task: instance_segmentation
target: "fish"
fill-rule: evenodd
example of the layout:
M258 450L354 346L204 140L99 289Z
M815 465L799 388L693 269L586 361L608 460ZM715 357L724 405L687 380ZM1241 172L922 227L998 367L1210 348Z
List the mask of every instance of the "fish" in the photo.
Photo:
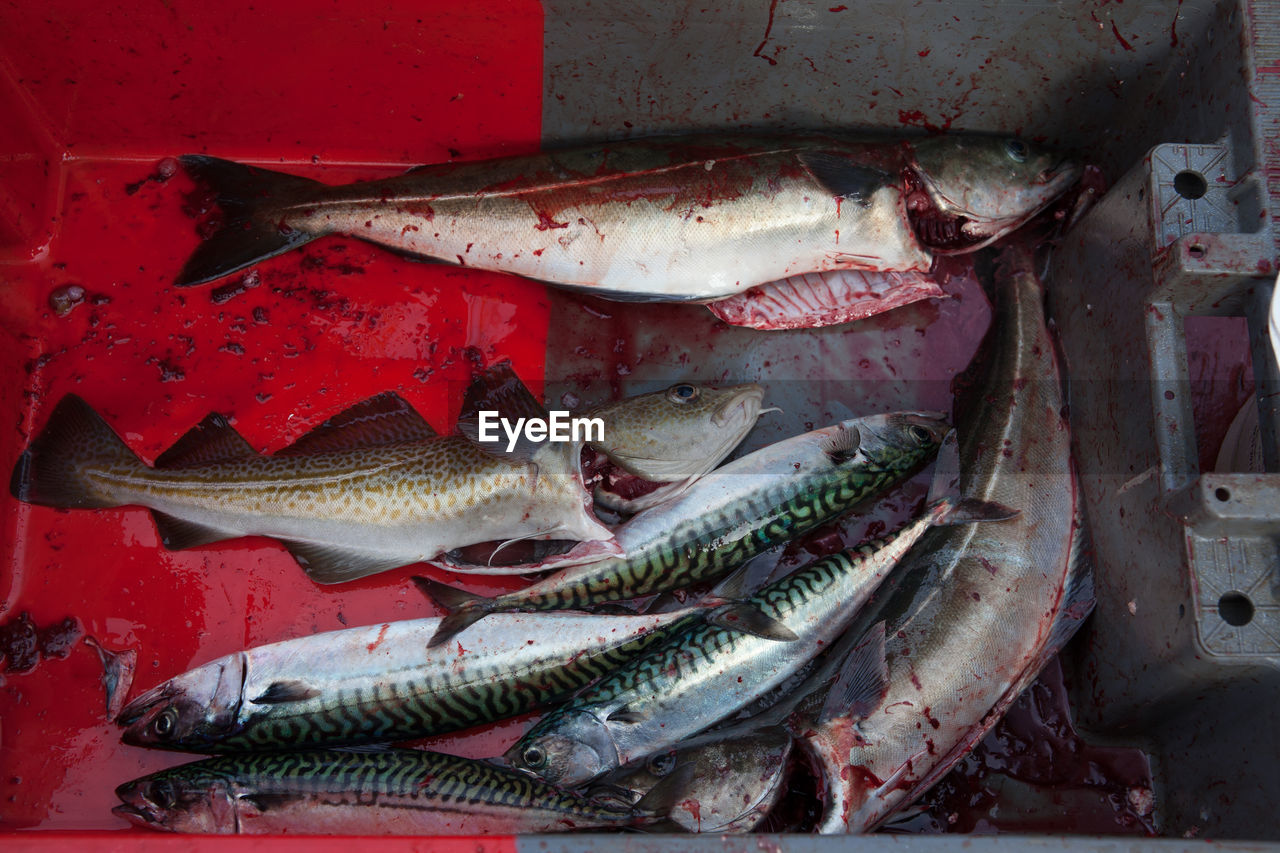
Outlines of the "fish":
M595 504L620 513L634 514L677 496L721 462L739 445L762 414L776 409L761 409L765 389L753 382L721 388L683 382L660 391L596 405L583 412L583 417L600 418L607 424L602 441L587 441L588 448L601 452L612 466L593 487Z
M614 530L617 542L624 554L561 570L525 588L490 598L459 590L429 578L414 577L420 589L448 613L430 642L433 646L448 642L486 615L497 612L578 609L655 594L718 578L760 553L799 536L843 514L908 477L933 457L948 429L945 417L929 413L901 412L850 419L769 445L711 471L678 497L640 513Z
M458 570L517 574L529 570L518 566L455 566L447 554L466 545L538 538L566 540L577 544L538 563L544 567L587 561L618 552L612 532L594 515L581 473L580 442L543 442L505 451L501 442L485 444L462 435L441 436L397 394L376 395L332 418L288 447L269 456L257 453L222 415L209 415L148 467L83 399L69 394L56 406L45 427L15 465L9 489L18 500L53 507L96 508L141 505L150 509L165 548L184 549L240 536L263 535L279 540L313 581L324 584L345 582L419 561L432 560ZM712 389L689 385L696 397L705 394L712 404L700 410L669 403L662 412L662 432L675 452L686 455L725 453L755 424L761 392L757 385ZM476 411L491 409L511 417L546 417L545 412L504 361L479 376L467 396ZM614 437L605 428L602 449L628 460L634 453L626 443L634 428L629 426ZM657 415L660 405L643 398L637 404ZM623 400L611 412L627 411Z
M672 805L666 818L681 830L694 833L745 833L757 828L787 793L788 771L795 741L791 734L781 728L773 728L659 753L618 769L587 788L587 792L596 800L617 802L620 808L631 808L664 780L683 767L691 768L688 785L669 791L668 798Z
M926 533L849 630L862 660L847 665L851 671L883 674L862 683L882 683L881 691L861 689L862 701L849 704L845 712L808 718L799 723L802 744L820 764L829 798L820 828L821 832L868 832L914 801L976 745L1088 615L1093 605L1092 576L1056 350L1043 313L1043 288L1033 270L1033 249L1016 243L1003 248L993 273L983 276L994 305L993 324L975 362L973 386L957 402L961 489L966 498L995 501L1020 510L1020 515L1004 524L938 528Z
M398 742L458 730L548 706L615 668L688 619L697 611L690 609L660 615L502 614L493 618L484 632L462 644L426 649L426 642L440 624L438 617L402 620L284 640L223 656L165 681L132 700L117 717L125 744L209 753Z
M180 833L351 835L506 835L634 826L661 818L649 805L663 797L663 788L633 806L619 807L615 801L599 802L490 763L423 750L385 749L373 751L321 750L220 756L173 767L120 785L115 791L121 802L112 812L137 826Z
M187 172L214 192L225 221L189 258L175 281L181 287L209 282L329 234L346 234L407 254L488 270L505 272L617 300L711 302L778 281L792 296L784 301L801 310L778 328L841 322L841 307L822 302L822 293L796 297L808 288L803 275L842 270L911 273L915 289L931 269L935 255L975 250L1019 227L1069 188L1083 171L1075 162L1014 137L954 135L920 138L815 135L792 136L689 136L628 140L523 156L422 166L396 177L338 187L200 154L178 158Z
M997 503L939 495L922 515L895 532L858 547L837 552L769 584L740 604L711 612L622 665L540 720L506 754L511 765L557 784L578 785L637 758L669 749L746 707L782 684L840 637L883 580L926 531L936 526L971 525L978 522L1007 520L1017 513ZM738 618L759 611L786 629L782 641L742 630Z

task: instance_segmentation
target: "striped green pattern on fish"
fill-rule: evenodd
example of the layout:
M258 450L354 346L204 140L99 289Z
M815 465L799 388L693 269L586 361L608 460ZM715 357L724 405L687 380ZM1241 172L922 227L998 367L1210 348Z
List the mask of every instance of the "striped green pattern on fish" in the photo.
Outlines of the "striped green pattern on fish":
M597 802L557 788L540 780L481 761L419 750L359 752L317 750L290 753L225 756L178 766L121 785L116 791L122 802L114 812L140 825L183 832L251 833L290 832L359 834L397 832L473 834L551 831L624 824L635 819L639 812Z
M665 591L721 576L759 553L803 534L839 516L911 475L935 453L947 428L943 418L919 413L899 413L854 419L780 442L741 458L705 476L679 498L641 513L614 532L624 554L562 571L523 590L485 600L429 581L422 582L430 595L452 611L431 643L440 644L488 613L503 611L573 609Z
M425 645L441 620L430 618L341 630L257 647L218 659L162 683L127 705L120 717L126 743L202 752L221 752L394 742L447 732L520 714L546 705L603 676L693 618L691 610L634 616L568 613L541 615L502 614L491 622L481 637L430 650Z
M560 784L577 784L634 759L680 743L777 687L837 639L883 580L931 525L962 524L1011 517L1006 507L957 503L957 498L945 497L932 504L928 511L897 532L849 551L834 554L764 587L741 604L715 611L596 683L533 727L507 755L514 765ZM769 639L746 630L760 615L791 634L788 640Z

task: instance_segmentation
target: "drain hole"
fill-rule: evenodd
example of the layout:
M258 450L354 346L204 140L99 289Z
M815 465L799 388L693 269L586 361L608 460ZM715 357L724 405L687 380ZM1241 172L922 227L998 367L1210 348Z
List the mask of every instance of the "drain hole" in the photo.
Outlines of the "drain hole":
M1224 487L1219 487L1215 489L1214 495L1220 502L1226 502L1230 500L1231 496L1230 491Z
M1243 593L1233 591L1225 594L1219 599L1218 606L1219 614L1224 621L1233 626L1240 626L1247 625L1253 618L1255 609L1251 600Z
M1208 187L1207 181L1202 174L1193 170L1183 170L1175 175L1173 185L1176 193L1182 197L1189 200L1199 199L1206 194Z
M1199 243L1194 243L1188 247L1188 254L1193 258L1198 260L1204 258L1206 254L1206 250L1205 246Z

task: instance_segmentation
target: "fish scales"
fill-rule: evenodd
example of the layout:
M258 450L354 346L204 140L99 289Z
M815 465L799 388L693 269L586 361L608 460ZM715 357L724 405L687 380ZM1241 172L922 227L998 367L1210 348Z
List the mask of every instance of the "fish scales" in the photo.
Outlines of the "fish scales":
M1058 156L1012 138L954 135L936 138L815 136L701 136L638 139L510 158L423 167L397 177L337 187L201 155L180 158L188 171L215 190L226 221L192 255L177 278L180 286L207 282L327 234L346 234L397 250L466 266L510 273L619 300L715 302L760 286L771 309L764 317L731 308L718 315L764 328L797 328L841 322L940 293L931 272L935 254L973 251L1023 224L1074 183L1081 170ZM867 273L850 312L835 293L849 294L849 281L825 276L853 270Z
M634 810L605 805L484 762L415 749L362 752L311 750L294 753L223 756L172 768L121 786L117 791L123 803L116 812L144 825L172 830L254 834L297 830L359 834L381 831L481 834L564 830L578 826L623 825L638 816Z
M614 532L625 557L609 557L561 571L522 590L490 598L472 595L427 579L418 578L419 586L449 611L430 644L443 644L491 612L572 609L666 591L720 576L767 549L801 535L834 518L912 474L936 452L947 428L943 418L923 413L901 412L854 419L775 443L709 473L678 498L641 513Z
M857 619L850 633L858 636L884 621L887 691L861 719L838 719L814 728L805 738L823 767L831 797L821 828L825 832L866 831L914 800L976 744L1090 610L1086 568L1074 559L1079 530L1077 486L1070 457L1070 438L1054 342L1044 318L1042 286L1034 275L1032 254L1024 245L1004 248L992 282L994 319L982 356L983 371L967 396L971 410L959 412L961 490L968 496L997 501L1022 512L1008 524L931 530L878 597Z
M581 607L622 598L637 597L684 586L716 576L777 545L804 534L835 516L839 516L870 496L888 488L901 477L901 472L885 472L849 478L812 478L793 489L776 486L763 496L745 500L726 512L697 516L675 530L673 539L681 543L677 548L665 542L624 559L605 558L609 562L618 562L620 569L616 575L601 577L527 598L531 607ZM747 535L726 540L727 536L744 525L762 523Z
M423 560L437 560L454 570L506 574L589 561L616 550L611 532L589 511L579 442L548 442L511 456L498 445L482 446L464 435L440 436L404 400L389 392L354 405L270 457L259 454L220 416L210 414L148 467L83 400L71 394L63 398L14 468L9 490L21 500L42 505L91 509L141 504L153 512L162 544L175 550L241 536L261 535L279 538L314 581L336 583ZM632 509L680 492L731 451L758 418L763 389L755 384L721 387L681 383L667 390L616 401L597 408L602 423L618 422L619 430L597 438L591 453L593 469L609 476L596 490L614 506ZM481 373L468 390L465 409L546 413L504 362ZM461 566L451 563L453 550L539 537L575 541L573 548L518 566ZM632 468L621 475L612 469L614 454Z
M132 701L121 715L125 742L176 749L217 752L393 742L437 734L516 715L546 705L603 676L655 642L691 615L691 611L645 616L604 616L557 614L539 619L516 615L498 616L484 638L426 653L423 648L440 621L433 618L342 630L263 646L220 658L161 684Z
M829 556L772 583L750 597L745 606L792 630L797 639L782 642L748 633L715 620L699 620L590 687L535 725L507 754L514 765L559 784L577 784L641 756L660 751L708 727L766 693L815 656L838 635L894 564L952 505L944 501L901 530L866 545Z

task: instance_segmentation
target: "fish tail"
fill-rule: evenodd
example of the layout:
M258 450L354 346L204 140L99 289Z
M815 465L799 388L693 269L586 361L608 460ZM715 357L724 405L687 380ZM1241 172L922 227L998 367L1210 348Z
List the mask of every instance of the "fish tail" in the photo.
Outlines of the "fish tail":
M144 465L103 419L80 397L70 393L58 403L43 430L20 457L11 476L10 491L15 498L33 504L63 508L101 508L119 506L118 500L96 488L88 476L91 471L109 467L146 469Z
M495 610L494 602L486 597L466 592L421 576L415 576L411 579L423 594L448 612L428 642L428 648L441 646L474 623Z
M195 179L217 193L217 202L226 219L217 231L199 245L187 261L175 282L179 287L203 284L294 248L321 235L286 225L281 210L309 198L315 198L324 185L309 179L253 167L227 160L203 155L187 155L179 158L186 171Z

